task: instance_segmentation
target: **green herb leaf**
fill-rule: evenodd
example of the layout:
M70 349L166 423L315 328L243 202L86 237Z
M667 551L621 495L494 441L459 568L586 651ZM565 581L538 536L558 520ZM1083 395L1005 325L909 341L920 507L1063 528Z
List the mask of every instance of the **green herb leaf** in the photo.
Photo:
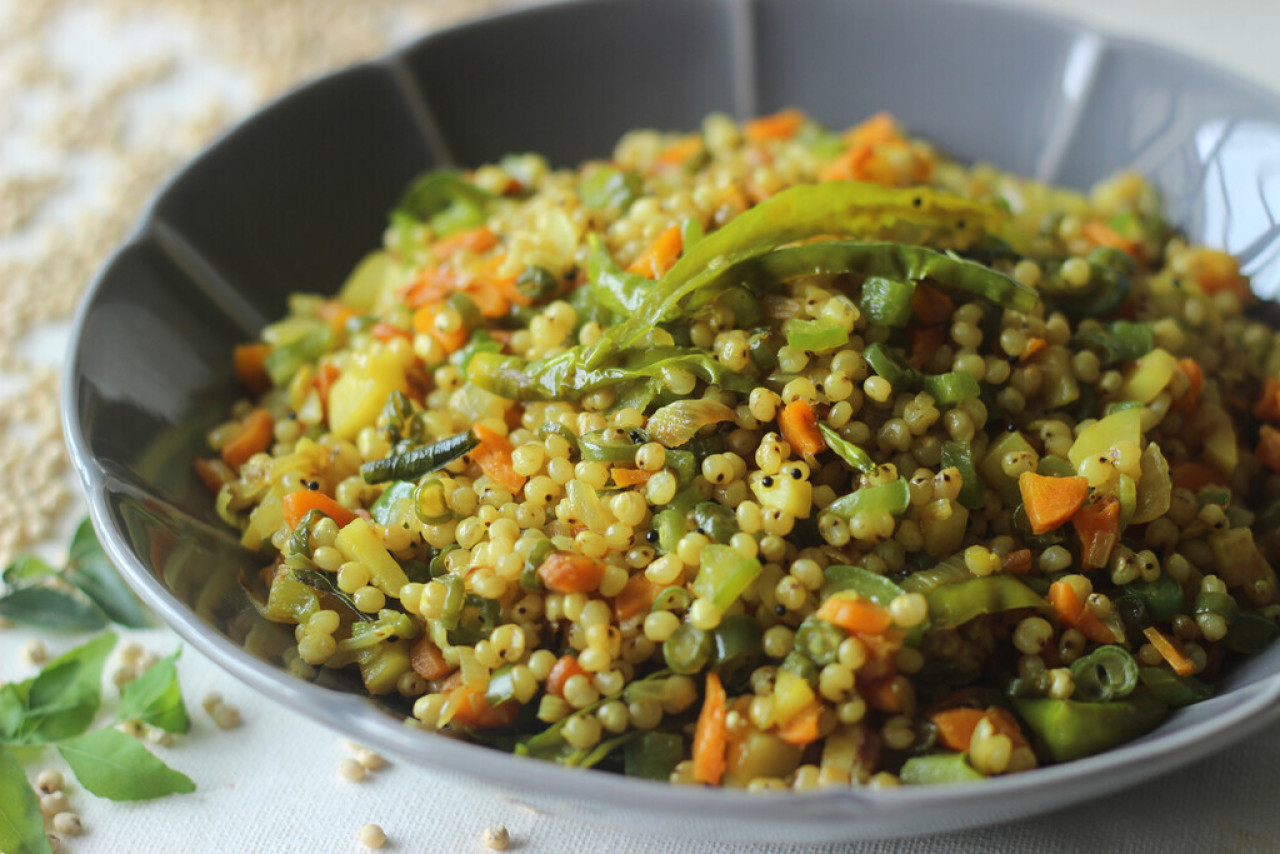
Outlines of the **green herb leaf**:
M95 795L117 801L147 800L175 793L187 794L195 791L195 784L185 775L169 767L133 738L112 728L103 728L57 744L57 749L83 786Z
M187 733L190 727L190 721L182 698L175 661L182 653L179 649L150 668L138 678L124 687L116 717L117 722L137 720L173 733Z
M44 743L76 736L85 731L92 722L100 705L102 672L106 659L116 643L116 635L107 633L63 655L48 665L33 679L13 686L23 697L26 708L13 740L19 743Z
M43 586L19 588L0 599L0 616L20 624L39 627L51 631L95 631L107 626L107 619L97 607L66 592Z
M151 625L147 612L121 578L103 550L89 521L85 520L79 525L71 543L68 563L63 577L82 591L114 622L133 628L145 628Z
M13 586L21 586L53 574L55 570L39 557L31 554L24 554L16 557L4 571L1 577L6 584Z
M12 854L50 854L51 849L44 830L39 804L20 763L4 746L0 744L0 850Z
M13 683L0 685L0 743L12 740L18 732L25 716L27 692L29 681L22 686Z

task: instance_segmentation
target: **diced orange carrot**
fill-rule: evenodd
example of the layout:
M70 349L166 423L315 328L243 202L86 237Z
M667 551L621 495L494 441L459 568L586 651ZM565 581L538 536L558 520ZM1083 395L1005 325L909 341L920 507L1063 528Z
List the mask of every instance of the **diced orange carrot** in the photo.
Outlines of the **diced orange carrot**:
M1031 570L1032 562L1032 553L1030 549L1025 548L1009 552L1002 558L1002 569L1007 573L1015 575L1025 575Z
M424 634L415 641L410 650L410 664L413 670L424 679L433 680L443 679L458 669L456 665L452 666L448 664L440 647L433 642L428 635Z
M310 510L317 510L332 519L341 529L356 518L355 513L322 492L303 489L285 495L282 499L282 507L285 521L291 529L295 529Z
M817 417L809 403L804 398L797 398L782 409L778 414L777 419L781 433L793 451L808 459L812 459L818 453L826 449L826 443L818 427Z
M1260 434L1256 453L1260 462L1275 473L1280 473L1280 431L1268 424L1263 424L1260 429Z
M975 729L982 719L986 716L984 710L973 708L961 707L942 710L931 715L929 719L937 729L938 741L948 749L960 752L967 752Z
M1019 357L1019 362L1024 362L1028 361L1048 346L1047 340L1041 337L1030 337L1027 340L1023 350Z
M892 619L887 609L865 598L850 599L838 596L832 596L822 603L816 613L817 618L842 628L849 632L874 635L881 634L892 625Z
M614 598L614 603L616 615L619 622L629 620L650 609L656 598L659 588L645 576L644 572L638 572L630 577L624 587Z
M465 346L470 336L466 328L460 325L457 329L450 332L442 331L437 324L436 319L445 307L445 303L432 303L421 307L415 313L412 319L413 327L417 332L429 335L436 340L447 353L453 353Z
M820 735L820 719L823 706L819 703L814 702L793 715L785 725L777 729L776 735L785 742L798 746L805 746L817 740Z
M639 469L628 469L615 467L611 471L612 478L617 486L624 487L641 485L647 483L655 472L651 472Z
M404 295L404 303L413 309L443 301L450 294L465 283L465 279L455 270L447 266L428 267L422 270L413 284L409 286Z
M553 665L548 675L545 685L545 689L547 693L563 698L565 685L572 676L579 675L590 676L587 672L579 663L576 656L567 654L558 659Z
M537 572L544 585L553 592L562 593L590 592L597 589L604 575L605 565L593 558L573 552L556 551L550 553L538 567Z
M482 317L489 318L495 318L505 316L510 310L511 302L496 281L485 277L478 277L467 282L461 289L479 310Z
M921 282L916 285L912 295L911 304L913 316L922 324L934 326L945 324L949 324L955 308L953 300L940 290L925 283Z
M1137 241L1123 236L1108 224L1100 220L1088 220L1082 228L1082 233L1085 239L1098 246L1118 249L1135 258L1139 258L1141 254L1141 244Z
M1148 626L1142 631L1146 638L1178 675L1183 676L1189 676L1195 673L1195 664L1179 647L1175 641L1166 636L1155 626Z
M484 692L460 682L448 692L446 703L454 708L450 722L456 722L473 729L490 729L506 727L514 723L519 714L520 705L511 699L496 706L491 705L487 699Z
M1193 461L1175 464L1169 469L1173 488L1185 488L1197 495L1204 486L1211 485L1224 486L1226 482L1221 473L1207 464Z
M374 324L369 331L374 338L385 343L397 338L403 338L412 339L412 333L393 324L381 321Z
M702 150L703 144L700 136L693 134L684 137L661 150L656 158L656 165L664 167L678 167L683 165Z
M1082 506L1088 494L1088 480L1083 477L1058 477L1044 476L1028 471L1019 476L1018 484L1028 520L1031 525L1033 534L1040 535L1057 528L1071 519Z
M893 115L882 110L845 132L844 141L850 146L861 144L879 145L888 142L902 140L901 130Z
M234 372L241 385L252 394L261 395L271 388L272 382L265 366L265 360L271 349L270 345L263 343L250 343L235 346L233 353Z
M331 299L320 304L318 311L318 316L337 333L341 333L345 331L348 321L358 315L355 310L336 299Z
M221 456L224 462L236 470L253 455L268 450L273 439L274 420L265 409L257 408L250 412L242 422L238 433L220 449Z
M1187 378L1187 390L1178 398L1172 402L1172 408L1178 411L1188 412L1192 410L1198 402L1203 386L1203 371L1195 360L1188 358L1178 359L1174 367Z
M219 459L212 459L197 458L193 465L194 471L203 484L211 493L216 495L224 484L235 479L235 473L226 463Z
M660 234L657 239L628 266L627 271L651 279L659 279L676 262L683 247L680 225L673 225Z
M1048 593L1048 600L1057 613L1062 625L1079 630L1089 639L1102 644L1115 642L1114 634L1085 605L1071 584L1064 580L1059 580L1050 585Z
M692 750L693 776L696 781L711 785L719 785L726 769L728 741L727 726L727 698L719 677L715 672L707 672L706 687L703 703L696 726Z
M513 446L507 438L483 424L476 424L473 430L480 443L470 454L487 477L494 481L513 495L517 495L523 487L527 478L515 471L512 461Z
M1120 506L1118 500L1111 496L1104 496L1097 500L1084 505L1074 514L1071 521L1082 543L1081 566L1084 570L1100 568L1106 565L1112 550L1119 539Z
M340 369L330 361L322 361L313 380L313 384L325 408L326 416L330 390L341 374Z
M787 140L793 138L804 124L805 116L803 112L792 107L770 115L759 117L745 123L742 133L748 142L757 143L773 140Z
M498 236L486 226L482 226L453 233L434 242L431 247L436 256L442 259L452 255L464 249L477 254L484 253L498 244Z
M1267 376L1258 399L1253 408L1253 415L1260 420L1272 423L1280 423L1280 379Z

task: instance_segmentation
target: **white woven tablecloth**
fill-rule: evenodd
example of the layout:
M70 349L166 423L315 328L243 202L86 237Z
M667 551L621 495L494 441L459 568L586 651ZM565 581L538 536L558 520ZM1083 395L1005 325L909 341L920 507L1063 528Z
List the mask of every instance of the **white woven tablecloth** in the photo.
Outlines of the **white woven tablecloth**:
M480 851L483 829L498 822L509 827L515 850L545 852L728 852L739 847L617 831L603 823L590 827L518 806L460 780L388 760L388 767L355 784L338 776L338 763L353 753L338 735L258 696L189 648L180 661L181 678L195 724L189 736L157 752L199 784L196 794L133 805L114 804L73 789L73 808L83 817L86 833L65 843L74 854L114 854L118 852L298 852L362 850L355 838L360 827L373 821L386 829L389 851ZM939 852L1103 851L1150 852L1213 851L1235 852L1280 851L1280 819L1275 792L1280 790L1280 728L1168 776L1105 800L1004 826L928 838L860 845L857 851L932 854ZM1074 16L1114 33L1135 35L1192 52L1280 91L1280 4L1272 0L1080 0L1005 0ZM200 50L193 50L188 73L176 75L171 91L136 106L141 121L161 115L186 93L226 96L235 111L251 99L235 76L221 73ZM0 680L26 678L36 670L20 661L19 648L36 634L22 629L0 630ZM76 51L97 43L92 35L98 3L84 1L82 18L57 31L66 44L44 45L44 50ZM241 709L245 725L226 733L200 709L200 698L214 690ZM65 339L56 326L31 337L30 349L41 361L56 363ZM165 654L179 643L171 632L159 629L128 636ZM78 642L75 638L42 636L55 655ZM76 164L76 175L93 185L94 163ZM172 36L159 26L134 44ZM29 0L0 0L0 10L19 4ZM758 849L782 852L799 848L777 846ZM0 157L13 156L10 147L0 147Z

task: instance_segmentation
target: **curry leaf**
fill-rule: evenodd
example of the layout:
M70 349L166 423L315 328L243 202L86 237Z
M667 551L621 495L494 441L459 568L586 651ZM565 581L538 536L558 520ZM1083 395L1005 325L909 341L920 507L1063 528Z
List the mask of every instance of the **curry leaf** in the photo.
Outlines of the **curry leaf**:
M68 564L64 572L64 578L81 590L114 622L134 628L144 628L151 625L146 610L123 581L103 550L89 521L85 520L76 531L71 544Z
M116 717L117 721L139 720L172 733L187 733L190 723L182 697L175 662L182 650L178 650L159 662L124 687Z
M34 679L14 686L17 691L26 691L24 712L14 741L27 744L51 742L79 735L87 729L96 715L100 704L102 674L106 659L116 643L116 635L106 633L60 657L45 667Z
M195 784L185 775L171 768L131 737L111 728L102 728L60 743L56 747L83 786L95 795L117 801L147 800L175 793L187 794L195 791Z
M2 578L5 583L12 586L19 586L30 583L44 577L54 574L54 569L38 556L30 554L18 555L5 569Z
M38 801L19 761L4 746L0 744L0 850L12 854L49 854L51 848L45 834Z
M107 623L106 617L96 606L73 595L50 587L33 586L18 589L0 598L0 616L20 624L39 627L51 631L91 631L104 628Z

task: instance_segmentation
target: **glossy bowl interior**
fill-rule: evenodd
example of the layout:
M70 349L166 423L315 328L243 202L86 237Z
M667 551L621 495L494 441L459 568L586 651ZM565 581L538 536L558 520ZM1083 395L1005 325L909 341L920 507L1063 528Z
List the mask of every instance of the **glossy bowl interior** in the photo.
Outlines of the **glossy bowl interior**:
M220 523L190 463L239 392L230 370L229 351L283 311L290 291L334 292L357 258L379 242L387 211L409 178L431 165L480 163L511 151L540 151L562 166L608 153L620 133L637 126L692 130L712 110L747 116L798 104L823 122L842 127L883 108L958 156L1081 187L1121 167L1139 168L1160 186L1173 219L1194 238L1237 253L1263 293L1280 294L1280 229L1268 204L1280 199L1280 98L1216 70L1156 48L1109 38L1050 18L949 0L614 0L565 3L499 15L433 34L383 60L352 68L300 88L236 128L189 165L162 191L132 237L104 269L82 303L66 374L64 414L68 441L104 545L141 596L190 643L257 690L360 741L417 763L482 781L549 810L706 838L794 842L903 836L1003 821L1094 797L1160 774L1247 735L1280 716L1280 645L1232 672L1218 697L1179 712L1149 737L1101 756L976 785L772 796L682 788L570 770L417 731L361 696L291 678L269 659L280 639L259 623L235 579L258 564Z

